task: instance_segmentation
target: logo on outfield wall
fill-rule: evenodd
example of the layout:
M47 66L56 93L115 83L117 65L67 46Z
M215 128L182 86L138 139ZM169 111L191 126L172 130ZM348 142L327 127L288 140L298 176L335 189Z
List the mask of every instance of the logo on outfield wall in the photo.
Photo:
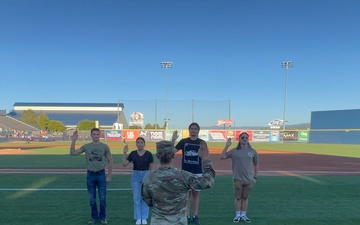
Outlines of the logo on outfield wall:
M158 141L164 140L164 138L165 132L163 131L149 131L149 137L148 135L149 140L153 141L157 141L160 140Z
M309 131L299 131L298 134L298 141L301 142L308 142L309 140Z
M270 131L270 142L276 142L280 140L280 132L278 131Z
M106 140L121 140L122 136L122 131L118 130L105 130L104 135Z
M257 142L266 142L270 141L270 131L253 131L253 137L252 141Z
M296 131L284 131L280 133L281 142L282 141L298 141L298 132Z

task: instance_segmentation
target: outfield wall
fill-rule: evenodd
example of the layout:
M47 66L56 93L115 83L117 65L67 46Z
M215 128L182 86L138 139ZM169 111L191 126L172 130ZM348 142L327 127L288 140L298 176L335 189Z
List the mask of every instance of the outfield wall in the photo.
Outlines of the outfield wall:
M240 133L245 132L249 133L249 140L252 142L287 142L292 143L298 142L307 143L309 139L309 131L305 130L299 131L289 131L267 130L200 130L199 137L204 140L210 142L226 142L227 138L232 138L233 141L239 141L239 137ZM172 136L174 130L145 130L125 129L123 130L101 130L101 137L108 141L135 141L139 137L143 137L147 141L154 141L171 140ZM189 136L189 130L178 130L179 137L178 140ZM83 137L89 138L89 131L79 131L79 135Z
M321 111L315 111L311 113L311 118L309 138L309 143L317 143L340 144L360 144L360 109L353 109L349 110L343 110Z
M333 129L335 130L322 130L310 131L309 136L310 134L309 143L317 143L338 144L360 144L360 130L351 130L347 129L337 130Z

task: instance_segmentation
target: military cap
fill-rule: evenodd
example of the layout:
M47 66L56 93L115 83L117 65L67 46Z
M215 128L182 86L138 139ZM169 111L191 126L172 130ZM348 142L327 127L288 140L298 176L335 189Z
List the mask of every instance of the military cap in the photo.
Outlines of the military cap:
M169 141L161 141L156 143L156 147L157 153L165 153L170 154L175 152L175 150L173 142Z

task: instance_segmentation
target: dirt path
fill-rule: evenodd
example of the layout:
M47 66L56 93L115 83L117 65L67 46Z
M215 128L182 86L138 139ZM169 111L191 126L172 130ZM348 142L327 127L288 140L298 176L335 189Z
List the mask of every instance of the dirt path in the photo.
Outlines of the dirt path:
M273 175L289 176L312 175L360 175L360 159L356 158L313 154L297 153L292 153L280 151L262 151L258 151L260 160L260 176ZM85 169L50 169L0 169L0 173L52 173L56 174L79 173L85 173ZM225 174L231 174L231 159L225 160L219 160L219 149L213 149L210 156L214 167L218 175ZM15 148L15 149L0 149L0 155L7 154L31 154L31 150L21 150ZM130 166L125 168L118 164L114 164L114 174L130 174L132 171ZM173 165L178 168L181 168L181 155L177 154Z

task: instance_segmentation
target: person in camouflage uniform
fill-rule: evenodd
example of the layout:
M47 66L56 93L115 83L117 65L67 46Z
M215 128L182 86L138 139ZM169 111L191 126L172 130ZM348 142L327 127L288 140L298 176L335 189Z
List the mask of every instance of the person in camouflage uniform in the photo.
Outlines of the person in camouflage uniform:
M142 185L142 197L146 204L153 208L152 210L151 225L187 225L187 201L189 189L204 189L211 188L214 184L215 172L212 166L212 162L208 159L209 155L209 151L206 142L201 142L199 152L202 162L203 175L201 178L195 174L175 168L172 165L176 149L175 150L173 142L167 141L161 141L156 144L157 151L156 155L160 162L160 167L156 170L149 173L145 176Z

